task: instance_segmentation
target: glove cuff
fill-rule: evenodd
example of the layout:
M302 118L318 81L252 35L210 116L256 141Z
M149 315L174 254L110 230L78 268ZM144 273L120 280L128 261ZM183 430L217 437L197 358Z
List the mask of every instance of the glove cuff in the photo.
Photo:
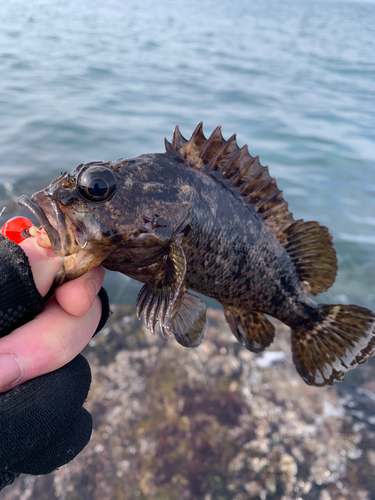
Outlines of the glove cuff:
M5 470L1 470L0 468L0 491L7 486L8 486L14 482L16 478L20 475L19 473L15 473Z

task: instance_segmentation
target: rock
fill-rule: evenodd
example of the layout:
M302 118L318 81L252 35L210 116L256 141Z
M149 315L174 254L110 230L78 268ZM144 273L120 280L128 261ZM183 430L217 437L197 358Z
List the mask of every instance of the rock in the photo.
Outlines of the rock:
M276 322L276 340L268 350L258 355L249 352L233 338L220 310L208 310L209 325L204 343L196 349L186 349L172 339L166 342L159 336L153 337L135 317L135 311L129 306L113 306L114 313L103 332L95 337L85 351L93 371L93 381L86 407L94 417L94 431L90 443L76 459L51 475L39 477L22 476L3 492L3 500L55 499L68 500L144 500L149 499L172 500L229 500L267 499L371 500L375 491L375 403L374 363L369 363L360 369L369 376L357 375L333 388L308 387L299 377L292 363L288 328Z

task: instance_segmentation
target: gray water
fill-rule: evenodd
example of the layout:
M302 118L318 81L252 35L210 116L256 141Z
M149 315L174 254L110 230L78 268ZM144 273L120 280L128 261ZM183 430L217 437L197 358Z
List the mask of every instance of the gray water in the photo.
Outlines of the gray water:
M176 123L187 138L201 119L207 136L220 123L225 139L236 131L239 145L248 144L251 155L259 155L263 165L269 165L296 219L317 220L330 228L338 255L339 271L335 285L321 298L332 302L357 303L375 310L375 2L244 0L137 1L57 0L11 0L0 4L0 208L5 207L0 223L19 213L28 214L15 203L20 193L29 194L45 186L62 171L70 170L82 162L130 157L147 152L163 152L163 136L170 138ZM113 302L133 301L137 285L126 278L111 274L106 280Z

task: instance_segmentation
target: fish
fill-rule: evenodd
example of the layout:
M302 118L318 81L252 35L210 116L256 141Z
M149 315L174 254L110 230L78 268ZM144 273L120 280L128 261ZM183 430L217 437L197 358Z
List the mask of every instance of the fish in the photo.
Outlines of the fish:
M62 269L57 279L58 284L78 277L97 265L119 272L143 283L136 302L138 316L153 334L157 327L166 340L172 335L184 347L196 347L203 341L206 324L206 303L198 294L215 299L222 305L226 320L236 339L254 353L260 353L274 342L275 329L269 317L276 318L290 327L292 356L297 371L307 384L317 386L331 385L343 379L345 373L375 354L374 312L361 306L317 303L311 298L329 289L335 281L338 268L332 237L327 228L314 221L295 220L267 167L260 164L259 157L251 157L247 144L239 148L235 134L225 141L219 125L206 139L201 121L188 140L184 138L176 125L171 143L165 138L165 152L112 161L97 161L80 164L70 173L64 172L47 187L31 196L22 195L18 202L33 213L47 234L54 252L60 257Z

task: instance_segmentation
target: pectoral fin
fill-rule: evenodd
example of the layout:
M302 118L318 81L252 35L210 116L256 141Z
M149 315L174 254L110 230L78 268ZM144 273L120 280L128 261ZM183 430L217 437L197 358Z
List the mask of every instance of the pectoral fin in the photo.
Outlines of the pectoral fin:
M136 301L138 318L143 315L144 324L154 335L156 323L159 322L160 331L166 340L173 333L178 343L186 347L196 347L202 342L206 324L206 305L203 300L187 292L184 282L186 271L186 259L181 244L181 238L177 238L169 246L168 251L164 257L155 274L142 288Z
M224 311L225 317L234 335L238 341L245 344L247 349L253 352L259 353L269 346L272 342L274 338L274 327L262 312L250 311L240 311L234 308L224 307Z
M155 325L158 320L161 332L166 339L171 335L171 326L173 317L179 307L179 303L182 299L182 293L184 289L184 280L186 272L186 259L181 245L180 238L179 238L169 244L168 250L158 271L142 288L139 293L136 304L138 317L140 318L142 313L145 326L150 329L153 334L155 333Z

